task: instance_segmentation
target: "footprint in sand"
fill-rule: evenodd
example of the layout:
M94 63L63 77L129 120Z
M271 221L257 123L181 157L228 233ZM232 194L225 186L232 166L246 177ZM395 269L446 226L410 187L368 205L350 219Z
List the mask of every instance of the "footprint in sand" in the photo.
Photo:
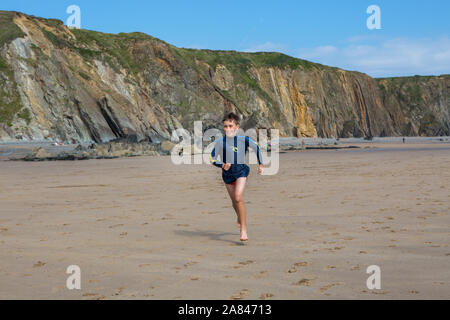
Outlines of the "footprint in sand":
M388 291L382 291L374 290L370 292L373 294L387 294L390 292Z
M259 279L264 277L267 273L267 271L260 271L260 272L256 274L253 276L255 279Z
M319 289L321 293L325 293L328 290L335 286L341 285L344 283L342 282L338 282L336 283L332 283L322 287Z
M81 296L86 297L92 297L93 300L101 300L106 299L106 296L100 296L99 294L93 293L86 293Z
M97 296L100 294L94 293L85 293L81 296L84 297L92 297Z
M45 265L47 263L40 261L37 262L37 263L33 265L34 268L39 267L41 267Z
M239 293L230 297L230 299L235 300L243 299L248 296L249 292L249 290L247 289L242 289Z
M287 270L287 273L294 273L298 270L295 268L300 267L304 267L308 265L308 263L306 262L298 262L294 264L291 268Z
M141 264L137 266L140 268L145 267L149 267L152 265L150 264Z
M113 295L117 296L121 294L124 289L125 288L121 287L117 289L116 289L114 294Z
M302 286L310 286L312 282L313 279L310 279L304 278L294 283L293 284L293 285Z
M265 300L270 298L274 296L273 294L269 293L262 293L259 298L260 299Z
M304 267L308 265L308 262L298 262L293 265L296 267Z
M124 224L119 224L115 225L109 226L109 228L118 228L116 227L124 226Z
M189 262L188 262L184 264L184 267L188 267L192 265L199 263L195 261L191 261Z
M250 264L254 262L255 261L249 260L245 261L239 262L239 265L238 266L234 266L232 267L236 269Z

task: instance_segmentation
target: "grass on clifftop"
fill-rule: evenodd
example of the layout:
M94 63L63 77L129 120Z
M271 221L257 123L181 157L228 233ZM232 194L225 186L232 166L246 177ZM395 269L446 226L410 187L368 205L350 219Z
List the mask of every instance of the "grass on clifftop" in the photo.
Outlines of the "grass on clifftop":
M374 78L374 79L379 81L384 80L400 81L411 80L429 80L434 79L439 77L443 77L446 78L450 77L450 74L444 74L440 75L432 75L424 76L418 75L412 76L396 77L392 77Z
M14 12L2 11L0 11L0 49L5 44L10 42L19 37L21 37L25 35L19 27L13 22Z
M134 56L130 52L130 42L137 40L160 40L140 32L114 34L104 33L82 29L72 29L71 31L77 38L75 49L84 57L88 59L95 57L102 57L118 72L120 66L127 70L132 74L136 74L142 70L142 62L136 61ZM99 52L88 48L99 47ZM116 64L113 60L117 61L119 65Z
M179 55L197 59L205 62L215 69L218 64L229 66L233 65L235 66L246 67L252 65L256 67L276 67L281 68L290 67L291 69L295 69L299 67L309 70L317 66L317 65L308 61L291 57L282 53L272 52L258 52L254 53L231 51L200 49L178 48L174 48Z

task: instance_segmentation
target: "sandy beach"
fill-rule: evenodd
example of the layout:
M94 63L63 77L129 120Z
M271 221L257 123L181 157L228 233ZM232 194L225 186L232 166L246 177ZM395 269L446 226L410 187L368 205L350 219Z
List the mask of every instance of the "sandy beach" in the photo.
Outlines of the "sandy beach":
M288 151L280 154L280 168L277 175L256 175L256 165L251 165L251 171L244 197L246 203L249 241L241 244L235 216L218 168L208 165L173 165L169 156L154 157L148 156L103 160L31 162L0 160L0 299L450 299L450 191L450 141L400 143L396 140L391 143L348 143L361 147L356 149ZM381 289L369 290L366 285L367 266L376 265L381 268ZM68 290L66 268L77 264L81 270L81 290Z

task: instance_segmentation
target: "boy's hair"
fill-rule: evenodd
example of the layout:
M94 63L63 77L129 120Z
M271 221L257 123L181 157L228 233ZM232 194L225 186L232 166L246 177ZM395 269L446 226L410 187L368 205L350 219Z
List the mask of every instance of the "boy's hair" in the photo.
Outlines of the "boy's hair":
M222 122L229 121L233 121L237 124L235 125L239 125L239 123L240 120L239 116L232 112L231 112L227 114L226 114L223 119Z

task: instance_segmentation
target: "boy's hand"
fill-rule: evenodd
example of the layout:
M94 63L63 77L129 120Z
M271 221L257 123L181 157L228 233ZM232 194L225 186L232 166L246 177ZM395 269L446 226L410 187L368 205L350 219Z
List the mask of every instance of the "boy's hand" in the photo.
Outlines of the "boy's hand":
M223 165L222 163L222 168L226 171L228 171L230 168L231 167L231 163L224 163Z
M264 170L263 169L263 165L259 165L258 172L258 174L262 175L260 174L262 174Z

